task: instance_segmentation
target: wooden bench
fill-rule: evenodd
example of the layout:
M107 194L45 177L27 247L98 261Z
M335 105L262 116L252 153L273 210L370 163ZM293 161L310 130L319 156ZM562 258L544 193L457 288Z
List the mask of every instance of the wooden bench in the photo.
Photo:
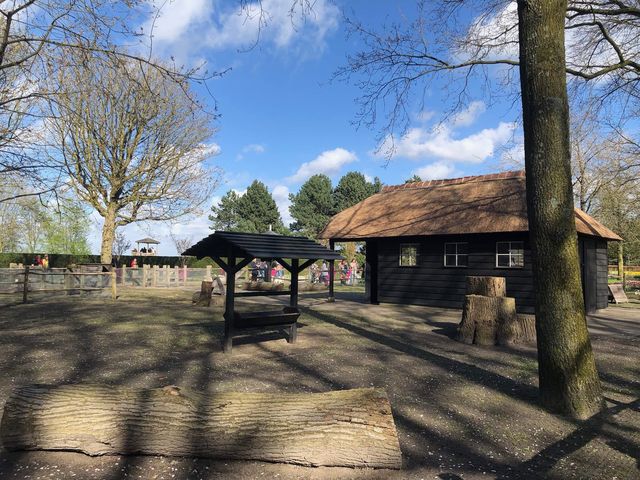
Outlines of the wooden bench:
M234 312L233 330L245 331L250 330L269 330L288 329L287 343L295 343L297 336L297 320L300 315L300 311L294 307L285 307L281 310L273 311L268 311Z

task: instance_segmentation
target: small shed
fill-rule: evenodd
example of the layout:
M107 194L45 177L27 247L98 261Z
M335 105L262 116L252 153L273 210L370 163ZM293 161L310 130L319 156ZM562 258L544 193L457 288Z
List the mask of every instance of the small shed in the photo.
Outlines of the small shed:
M268 234L217 231L197 243L181 254L187 256L194 256L198 258L210 257L224 270L227 280L226 288L224 351L231 352L233 337L236 331L257 328L272 328L287 325L290 329L290 342L295 341L298 310L298 274L317 260L329 260L332 264L337 259L343 258L339 253L307 238ZM235 292L235 274L256 258L278 261L283 267L291 273L290 291L263 291ZM260 296L264 295L290 295L290 305L281 312L261 312L248 318L235 311L235 297ZM330 296L334 292L330 287Z

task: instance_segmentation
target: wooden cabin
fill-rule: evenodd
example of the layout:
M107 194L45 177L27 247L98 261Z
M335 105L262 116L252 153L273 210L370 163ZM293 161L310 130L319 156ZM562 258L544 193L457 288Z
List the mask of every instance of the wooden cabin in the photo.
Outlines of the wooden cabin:
M533 314L535 297L531 266L531 254L529 242L524 171L386 186L378 193L334 216L319 236L335 241L362 241L366 243L367 280L366 287L367 298L372 303L384 302L454 308L462 308L465 291L465 278L470 275L502 276L506 278L508 296L515 297L518 311ZM591 311L608 306L607 269L607 242L622 240L619 236L580 209L574 209L578 236L586 310Z

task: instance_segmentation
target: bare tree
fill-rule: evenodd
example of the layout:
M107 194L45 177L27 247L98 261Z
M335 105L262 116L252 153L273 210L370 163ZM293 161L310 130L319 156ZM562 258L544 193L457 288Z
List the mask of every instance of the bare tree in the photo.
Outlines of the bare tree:
M120 257L128 252L131 247L131 241L129 241L122 231L116 231L114 238L112 254L116 257L116 260L119 264L120 260Z
M175 234L171 231L170 237L173 242L176 249L177 253L181 258L181 266L184 266L186 263L186 258L182 256L182 252L183 252L193 245L193 238L189 236L187 237L180 237Z
M361 90L357 123L368 126L382 125L379 138L390 159L394 155L394 137L405 133L414 112L424 108L426 93L438 80L443 80L455 110L469 99L469 83L472 76L484 81L488 104L492 95L519 94L522 99L529 224L533 258L541 401L551 409L582 418L590 415L601 407L601 392L586 325L578 259L572 192L569 129L569 115L566 74L573 78L571 87L580 101L596 94L599 99L627 99L638 86L640 75L639 55L640 9L630 0L573 0L568 2L545 0L520 0L516 2L444 0L440 2L420 2L415 20L405 25L388 25L375 30L353 19L348 20L352 33L359 36L364 46L361 51L349 57L345 66L336 73L336 78L354 82ZM494 89L490 69L494 65L506 66L500 89ZM514 80L517 67L520 78L519 86Z
M0 125L0 179L7 174L20 175L31 184L28 195L53 192L60 178L58 172L35 153L47 140L40 135L42 118L41 101L55 101L62 86L47 82L48 76L68 67L68 63L58 62L58 58L75 57L80 52L92 52L115 59L135 59L177 85L186 85L187 80L203 82L217 75L158 62L145 52L142 42L151 33L130 27L140 10L154 8L143 0L123 0L119 1L99 0L8 0L0 3ZM136 53L127 48L137 44ZM2 197L0 202L14 198Z
M56 145L54 158L68 177L78 197L97 211L105 219L102 233L101 262L111 264L112 248L116 228L135 222L169 220L196 212L209 197L217 182L216 171L206 167L204 161L216 151L204 143L212 136L211 118L203 112L188 94L188 86L171 81L143 63L133 60L82 54L80 58L70 59L57 78L62 92L50 106L48 127Z

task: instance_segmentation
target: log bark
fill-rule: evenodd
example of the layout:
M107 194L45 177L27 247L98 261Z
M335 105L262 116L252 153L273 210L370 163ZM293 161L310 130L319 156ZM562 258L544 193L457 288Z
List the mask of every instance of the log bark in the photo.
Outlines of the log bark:
M506 297L488 297L476 295L466 295L461 323L458 328L458 340L467 344L488 345L495 345L497 341L499 326L506 323L512 323L516 321L516 306L514 298Z
M502 345L523 344L536 343L535 316L531 315L516 315L507 319L498 326L497 339L497 344Z
M32 385L17 389L6 402L0 432L4 447L9 450L63 450L80 452L90 455L121 454L139 454L198 457L279 462L311 466L338 466L400 469L401 465L401 452L389 402L384 391L377 389L359 389L312 394L255 393L222 393L206 395L173 386L156 389L136 389L99 385L72 385L54 386Z
M504 277L482 276L466 276L466 295L479 295L489 297L506 297L506 280Z

